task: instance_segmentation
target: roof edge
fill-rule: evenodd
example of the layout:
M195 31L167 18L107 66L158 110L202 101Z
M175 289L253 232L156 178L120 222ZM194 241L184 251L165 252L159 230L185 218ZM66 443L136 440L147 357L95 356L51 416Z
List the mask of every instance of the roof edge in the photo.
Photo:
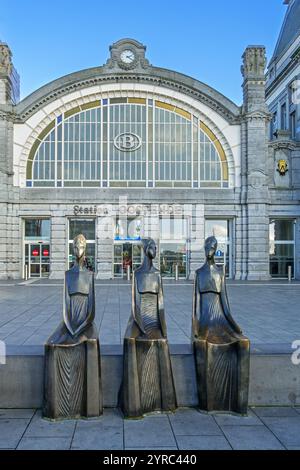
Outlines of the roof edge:
M128 71L124 72L109 72L106 66L100 66L86 69L68 74L52 81L44 85L26 97L14 107L16 113L21 120L26 120L44 106L48 103L75 90L85 88L96 84L112 82L125 82L130 80L142 83L143 79L149 83L152 81L165 86L176 89L184 94L191 95L200 101L204 102L213 109L218 110L228 121L232 121L238 118L242 108L210 86L196 79L178 72L162 68L152 66L143 72Z

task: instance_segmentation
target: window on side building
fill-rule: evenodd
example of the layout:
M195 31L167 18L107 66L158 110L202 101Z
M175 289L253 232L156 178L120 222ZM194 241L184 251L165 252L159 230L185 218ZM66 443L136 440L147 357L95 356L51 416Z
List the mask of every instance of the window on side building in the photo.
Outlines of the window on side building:
M287 110L286 103L283 103L281 106L281 128L282 130L286 130L287 128Z
M295 255L295 219L271 219L269 228L270 266L270 275L274 278L288 278L289 268L291 269L291 276L294 277Z

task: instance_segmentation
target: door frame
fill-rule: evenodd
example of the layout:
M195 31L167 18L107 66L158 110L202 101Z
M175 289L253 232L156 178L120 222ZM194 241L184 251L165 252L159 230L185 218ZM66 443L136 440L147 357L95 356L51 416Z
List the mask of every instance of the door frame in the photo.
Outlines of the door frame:
M124 249L122 249L122 260L121 264L122 268L122 275L120 276L116 276L114 270L115 265L119 265L121 263L115 263L115 246L117 245L121 245L130 244L131 246L131 276L133 271L132 269L133 247L135 245L140 246L141 250L141 263L142 261L143 252L142 248L142 244L141 240L114 240L112 248L113 253L112 256L112 275L113 279L122 279L126 278L126 272L124 272L123 265L123 257Z
M51 263L50 261L51 251L51 246L50 241L42 239L43 240L39 239L35 240L31 239L32 240L24 240L23 247L24 245L24 268L26 265L26 244L28 247L28 279L37 279L48 278L50 274L50 267ZM39 258L39 262L37 263L32 263L31 260L31 249L32 245L36 245L40 247ZM43 263L42 260L42 247L46 244L49 248L49 262L47 263ZM39 276L32 276L31 273L31 265L33 265L34 264L39 265L40 267ZM43 264L49 266L49 274L46 276L42 276L42 269L41 269ZM25 278L25 274L24 272L24 276Z

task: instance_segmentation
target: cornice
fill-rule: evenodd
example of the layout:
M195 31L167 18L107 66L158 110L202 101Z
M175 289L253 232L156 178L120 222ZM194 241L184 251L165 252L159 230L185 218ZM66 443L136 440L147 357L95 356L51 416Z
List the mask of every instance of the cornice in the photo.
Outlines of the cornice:
M269 147L274 149L275 150L282 150L280 149L287 150L294 150L298 147L297 143L289 140L290 141L275 141L277 140L269 142Z
M13 122L13 123L18 121L18 117L14 111L6 111L0 110L0 121L2 121Z
M133 71L121 73L110 74L101 72L101 68L95 69L89 69L81 74L92 76L80 79L81 72L79 72L55 81L34 93L18 104L15 109L17 115L16 119L19 123L24 122L41 108L53 101L72 92L97 85L112 83L127 83L131 82L148 84L165 87L190 96L205 104L210 108L222 116L231 124L238 124L240 121L240 116L241 108L208 86L191 78L178 73L165 70L165 73L159 73L165 69L157 69L152 66L150 74L137 73ZM175 78L169 78L163 75L171 75ZM191 81L191 85L187 83Z
M255 111L249 112L242 114L242 119L246 121L261 120L265 120L270 121L272 118L272 113L262 110L259 110Z
M269 97L276 89L287 76L292 73L293 69L294 69L298 66L298 62L295 60L290 60L288 64L286 66L272 82L268 85L268 81L266 87L266 99L270 98Z

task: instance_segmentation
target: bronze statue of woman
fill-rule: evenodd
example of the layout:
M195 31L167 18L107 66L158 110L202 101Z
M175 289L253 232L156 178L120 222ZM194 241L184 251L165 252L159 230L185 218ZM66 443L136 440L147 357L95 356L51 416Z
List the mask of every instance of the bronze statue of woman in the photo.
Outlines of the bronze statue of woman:
M125 417L130 418L136 418L153 411L174 411L177 406L173 376L168 344L164 309L162 281L160 273L153 265L153 260L156 255L156 245L152 239L143 239L144 258L141 266L133 272L132 283L132 309L124 339L124 357L123 380L120 392L120 405Z
M214 257L217 249L217 241L215 237L209 237L205 242L206 263L196 271L194 285L194 297L192 319L192 337L196 366L198 391L200 408L207 411L213 411L234 412L242 414L247 414L249 380L249 357L250 341L243 335L241 330L232 317L230 311L226 290L224 273L222 268L216 266Z
M84 235L78 235L73 242L73 247L76 260L75 265L65 273L64 288L63 321L48 340L45 346L45 377L43 417L51 419L87 417L96 417L102 414L102 395L100 365L100 348L97 329L94 324L95 308L94 274L85 267L86 241Z

